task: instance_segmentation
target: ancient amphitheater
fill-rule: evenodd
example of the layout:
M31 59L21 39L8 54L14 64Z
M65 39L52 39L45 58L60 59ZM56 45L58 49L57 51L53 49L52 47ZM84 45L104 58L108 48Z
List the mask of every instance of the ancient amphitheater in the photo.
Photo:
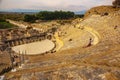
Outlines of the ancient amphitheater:
M17 70L13 72L8 72L5 76L6 80L120 80L120 21L120 10L116 10L118 11L110 12L108 15L94 14L85 18L86 19L78 19L74 20L70 23L65 23L67 24L62 25L53 21L53 23L47 24L51 27L47 30L41 29L43 30L41 33L40 29L41 31L40 25L35 24L31 24L31 26L35 27L35 29L28 28L27 31L29 33L24 33L25 30L21 30L17 30L17 36L18 35L22 35L22 33L26 34L25 37L11 38L12 39L13 40L8 40L11 39L7 37L6 36L7 40L6 39L4 43L8 44L1 47L1 52L6 47L13 47L12 48L13 50L10 49L11 53L15 53L11 55L18 63L16 67L14 64L14 68ZM0 57L9 56L7 53L9 52L9 48L6 51L5 49L4 54ZM12 21L12 23L19 25L19 24L26 25L27 25L27 23L23 23ZM8 61L4 63L1 65L8 66L11 64L4 64L7 63L11 63ZM16 31L12 30L11 31L10 35L15 36L11 33ZM42 26L46 26L46 24L41 24ZM8 68L7 67L6 71L10 69ZM18 34L19 31L22 32ZM26 55L28 54L33 54L31 55ZM35 33L34 35L31 33ZM18 56L18 58L15 57Z

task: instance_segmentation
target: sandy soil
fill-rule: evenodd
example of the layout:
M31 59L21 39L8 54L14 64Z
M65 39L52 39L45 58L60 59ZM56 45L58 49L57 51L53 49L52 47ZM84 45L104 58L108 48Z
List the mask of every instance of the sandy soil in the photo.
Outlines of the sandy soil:
M55 45L52 41L48 40L44 40L40 42L35 42L27 44L16 46L11 48L16 52L22 54L23 53L27 53L25 54L30 55L41 54L51 50L55 47Z

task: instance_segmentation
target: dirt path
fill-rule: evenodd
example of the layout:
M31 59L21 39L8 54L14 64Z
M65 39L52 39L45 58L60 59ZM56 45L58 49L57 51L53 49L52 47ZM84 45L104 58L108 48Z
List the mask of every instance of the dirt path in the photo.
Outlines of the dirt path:
M7 19L6 21L9 21L9 23L13 24L21 28L26 28L30 25L24 25L23 23L19 23L19 22ZM33 27L33 29L37 30L41 30L38 28Z

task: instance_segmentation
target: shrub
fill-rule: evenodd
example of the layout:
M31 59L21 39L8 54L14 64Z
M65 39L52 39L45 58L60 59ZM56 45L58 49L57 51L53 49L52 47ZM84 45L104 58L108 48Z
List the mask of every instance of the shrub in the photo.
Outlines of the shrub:
M24 17L24 21L29 22L35 22L37 19L42 20L59 20L68 19L76 17L75 16L74 12L66 11L68 12L64 11L53 11L55 12L49 11L42 11L38 13L33 15L25 15Z
M24 17L24 21L27 22L35 22L36 18L35 15L25 15Z
M112 3L114 7L120 7L120 0L114 0L116 1L112 1L114 2Z
M43 12L39 12L37 15L37 18L43 20L51 20L62 19L66 19L73 18L74 17L74 13L69 11L65 12L66 11L53 11L55 12L49 11L41 11Z
M4 21L3 21L1 22L0 23L0 29L4 29L16 27L8 22Z

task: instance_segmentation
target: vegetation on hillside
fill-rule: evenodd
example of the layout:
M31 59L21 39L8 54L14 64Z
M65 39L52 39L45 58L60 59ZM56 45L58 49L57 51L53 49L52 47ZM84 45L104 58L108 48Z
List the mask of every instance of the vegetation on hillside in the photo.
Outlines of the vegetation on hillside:
M24 14L16 13L0 13L0 19L9 19L17 21L23 20L24 18Z
M38 19L45 20L49 20L62 19L66 19L73 18L74 17L74 13L69 11L68 12L62 11L57 11L53 12L49 11L43 11L41 12L40 12L36 15Z
M60 19L58 20L67 19L74 18L75 15L74 12L66 11L68 12L62 11L53 11L55 12L49 11L42 11L36 14L30 15L25 15L24 17L24 21L29 22L36 22L34 21L38 19L41 20L57 20Z
M64 20L76 18L80 18L84 17L84 14L79 14L81 15L77 14L77 15L73 13L75 12L67 11L42 11L40 12L35 14L31 14L27 13L29 14L21 13L11 13L13 12L9 13L3 13L5 12L2 13L1 11L0 15L0 19L5 19L3 20L8 19L16 21L23 21L33 23L37 20L45 20L43 21L50 20Z
M37 18L35 15L28 15L28 14L24 16L24 21L27 22L31 22L32 23L33 21L34 23Z
M0 29L5 29L9 28L13 28L16 27L5 20L4 19L0 19Z
M77 14L76 13L75 18L83 18L84 16L84 14Z
M55 12L49 11L42 11L36 14L28 15L28 14L24 16L24 21L29 22L35 22L37 20L64 20L74 18L76 18L80 17L80 18L84 16L85 15L75 15L74 12L66 11L53 11Z

